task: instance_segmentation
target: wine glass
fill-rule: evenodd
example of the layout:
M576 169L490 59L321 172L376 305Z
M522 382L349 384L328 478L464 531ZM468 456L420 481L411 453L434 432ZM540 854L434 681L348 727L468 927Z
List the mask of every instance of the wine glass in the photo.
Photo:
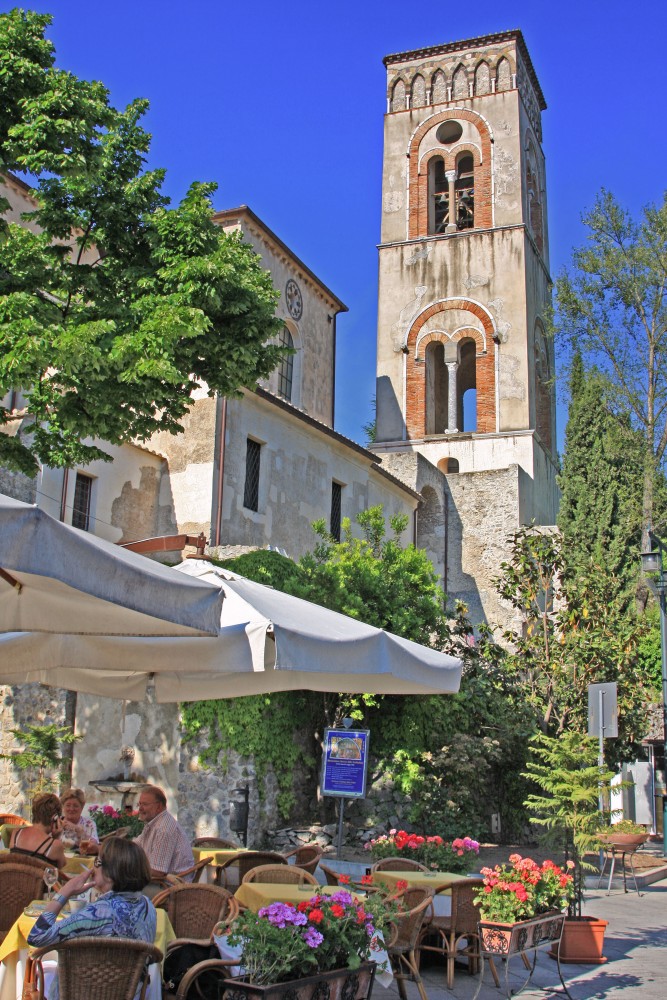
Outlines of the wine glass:
M48 901L50 902L52 898L54 886L58 880L59 874L57 869L53 867L45 867L43 874L43 879L48 891Z

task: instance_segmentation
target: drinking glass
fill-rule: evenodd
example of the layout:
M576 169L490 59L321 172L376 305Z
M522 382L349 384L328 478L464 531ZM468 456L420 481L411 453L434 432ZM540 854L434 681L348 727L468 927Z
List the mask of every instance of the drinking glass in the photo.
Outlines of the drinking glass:
M80 842L79 847L80 854L87 855L90 844L90 840L86 838L81 838Z
M53 888L59 877L58 870L53 867L45 867L43 874L43 878L48 890L48 901L51 901L53 893Z

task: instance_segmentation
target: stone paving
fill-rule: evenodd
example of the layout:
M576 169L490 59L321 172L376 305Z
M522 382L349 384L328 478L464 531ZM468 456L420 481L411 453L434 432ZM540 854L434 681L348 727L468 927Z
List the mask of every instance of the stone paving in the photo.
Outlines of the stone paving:
M605 936L604 953L608 960L607 964L596 966L562 965L563 975L572 1000L612 1000L623 993L623 1000L667 1000L667 878L642 889L642 895L614 887L609 896L604 889L587 891L583 912L609 921ZM423 973L428 1000L472 1000L478 983L477 977L470 977L463 968L456 972L454 990L446 990L444 968L430 966ZM564 996L559 983L556 963L541 950L531 985L521 995L529 1000L544 997ZM527 975L518 955L510 961L510 985L517 990ZM494 987L488 968L478 1000L500 1000L505 994ZM398 990L395 984L386 989L376 984L372 1000L398 1000ZM421 1000L415 984L407 983L408 1000ZM499 970L503 986L504 970Z

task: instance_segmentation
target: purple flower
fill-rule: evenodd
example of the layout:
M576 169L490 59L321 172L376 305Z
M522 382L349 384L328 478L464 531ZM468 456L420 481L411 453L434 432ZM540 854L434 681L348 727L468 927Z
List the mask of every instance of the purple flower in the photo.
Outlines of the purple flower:
M314 948L318 947L324 939L323 935L313 927L309 927L303 935L304 940L309 947Z
M285 928L288 924L298 926L303 925L307 923L307 917L298 911L293 907L286 904L277 902L263 908L258 911L258 916L267 918L272 925L281 928Z
M342 905L351 905L353 901L351 894L345 890L340 890L328 897L332 901L338 903Z

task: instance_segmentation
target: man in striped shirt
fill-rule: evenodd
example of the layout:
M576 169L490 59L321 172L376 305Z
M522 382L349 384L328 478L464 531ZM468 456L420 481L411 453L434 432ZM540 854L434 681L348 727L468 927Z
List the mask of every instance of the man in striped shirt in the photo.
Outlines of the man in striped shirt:
M167 874L178 874L192 867L195 863L190 843L185 833L174 817L167 810L167 801L163 790L156 786L148 785L141 791L138 803L138 816L145 824L142 832L135 840L145 851L154 876L158 877ZM186 881L192 881L193 875L184 876Z

